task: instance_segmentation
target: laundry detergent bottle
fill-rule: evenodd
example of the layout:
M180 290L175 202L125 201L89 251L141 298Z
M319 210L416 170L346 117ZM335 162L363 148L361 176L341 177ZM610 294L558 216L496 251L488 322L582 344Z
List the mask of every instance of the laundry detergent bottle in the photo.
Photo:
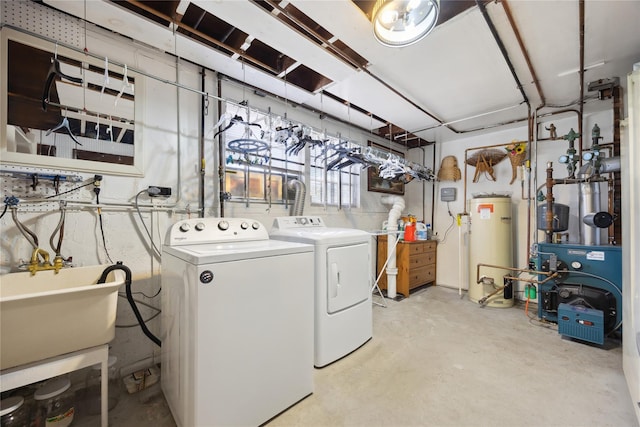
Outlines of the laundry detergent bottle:
M416 223L414 222L407 222L406 224L405 222L404 235L404 240L408 242L412 242L416 240Z
M416 239L419 240L427 240L427 226L423 223L425 222L417 222L416 225Z

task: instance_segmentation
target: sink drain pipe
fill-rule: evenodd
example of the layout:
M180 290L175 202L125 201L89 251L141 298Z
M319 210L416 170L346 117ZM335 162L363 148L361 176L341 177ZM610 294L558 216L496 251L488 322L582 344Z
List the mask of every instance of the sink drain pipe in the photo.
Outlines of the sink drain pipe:
M153 341L156 345L161 346L161 340L152 333L147 327L133 298L131 290L132 274L130 269L119 261L114 265L108 266L103 272L97 282L98 285L106 282L107 275L114 270L122 270L125 274L126 297L143 332L149 339Z

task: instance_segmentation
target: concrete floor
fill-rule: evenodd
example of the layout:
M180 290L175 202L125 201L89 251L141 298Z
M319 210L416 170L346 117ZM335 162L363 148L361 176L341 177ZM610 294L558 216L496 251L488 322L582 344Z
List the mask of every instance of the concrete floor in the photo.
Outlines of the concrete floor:
M374 338L355 352L323 369L315 369L315 390L313 394L269 422L269 427L290 426L597 426L637 427L638 423L622 371L622 355L620 343L612 340L605 349L561 338L553 327L526 318L523 305L505 309L483 308L458 295L456 290L433 286L418 291L402 301L387 301L387 309L374 305ZM150 389L124 397L110 415L110 425L117 427L175 427L158 385ZM99 426L98 417L78 416L76 426Z

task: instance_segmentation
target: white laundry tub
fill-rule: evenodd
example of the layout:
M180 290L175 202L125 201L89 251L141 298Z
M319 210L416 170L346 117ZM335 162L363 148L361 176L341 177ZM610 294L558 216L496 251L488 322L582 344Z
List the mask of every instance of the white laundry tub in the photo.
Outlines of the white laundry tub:
M107 343L114 339L118 288L125 283L125 273L119 269L109 273L104 284L96 284L107 264L86 267L64 268L56 274L53 270L39 271L33 276L29 272L11 273L0 276L0 370Z

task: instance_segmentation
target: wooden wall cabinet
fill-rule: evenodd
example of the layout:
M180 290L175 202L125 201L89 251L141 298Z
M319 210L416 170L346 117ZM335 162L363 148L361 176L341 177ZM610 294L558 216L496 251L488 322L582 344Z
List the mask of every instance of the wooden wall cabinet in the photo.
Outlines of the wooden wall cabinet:
M433 240L417 240L419 241L409 242L402 241L398 242L396 249L396 261L398 272L396 283L396 291L405 297L409 297L410 291L415 288L429 284L435 284L436 274L437 241ZM384 265L387 258L387 235L380 235L378 238L377 251L377 275L379 275L381 270ZM380 289L387 289L387 277L386 272L382 275L378 283Z

